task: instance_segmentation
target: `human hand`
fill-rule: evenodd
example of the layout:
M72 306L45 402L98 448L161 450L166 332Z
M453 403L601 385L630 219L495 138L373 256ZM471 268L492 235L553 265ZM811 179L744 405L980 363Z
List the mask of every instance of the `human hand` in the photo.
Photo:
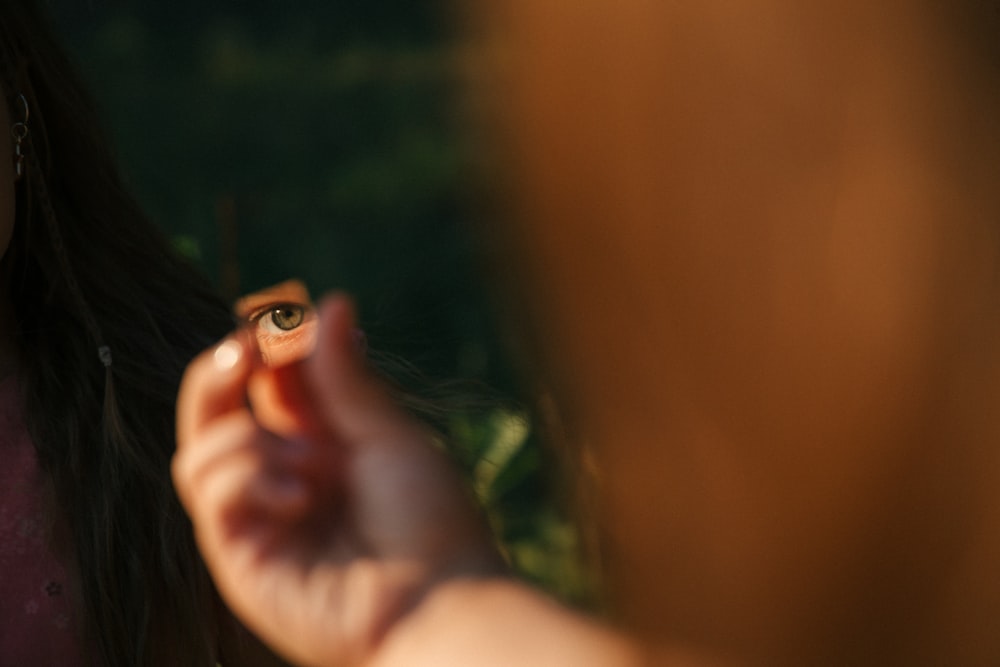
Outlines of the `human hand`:
M495 574L503 570L482 517L458 476L425 429L397 407L382 384L368 370L356 344L353 309L346 296L332 296L321 304L316 348L308 359L277 368L261 367L251 337L237 334L193 360L182 382L178 403L178 449L172 466L176 488L193 521L198 544L223 598L246 625L287 658L306 665L349 665L366 661L397 622L437 583L465 575ZM250 380L272 383L279 405L259 406L246 394ZM260 419L277 411L279 419Z

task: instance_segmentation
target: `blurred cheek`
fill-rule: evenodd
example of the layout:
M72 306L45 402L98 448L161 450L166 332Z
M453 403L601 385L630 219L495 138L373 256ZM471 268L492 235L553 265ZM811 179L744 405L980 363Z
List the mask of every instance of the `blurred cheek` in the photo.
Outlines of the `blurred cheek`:
M774 1L754 4L748 16L728 21L730 2L691 5L626 3L651 15L639 18L581 7L581 34L594 49L560 44L558 30L523 33L532 57L518 77L513 113L525 158L524 194L531 217L529 252L543 280L539 291L552 348L602 458L617 581L638 625L784 639L800 618L833 608L853 581L871 581L894 552L883 548L878 526L917 514L936 459L929 442L952 323L964 316L952 295L972 293L966 268L970 229L955 229L964 219L932 142L946 129L933 106L949 95L929 96L920 75L938 79L933 54L913 50L903 18L869 16L867 3L845 3L851 10ZM553 3L522 3L526 24L559 26L556 17L534 16ZM918 532L901 536L892 548L919 547Z
M629 227L631 253L626 274L608 278L618 295L600 294L617 312L597 329L616 323L615 335L588 339L577 364L585 370L583 397L608 466L613 533L629 554L620 575L630 601L673 600L677 626L726 627L725 633L772 636L767 617L754 610L766 599L783 623L798 616L806 602L832 606L859 565L864 537L876 526L892 520L902 496L896 475L910 454L931 405L940 322L951 319L941 296L950 293L945 233L932 179L919 168L894 163L890 152L796 160L786 155L781 171L744 156L730 157L725 171L710 167L693 148L677 160L688 168L668 171L670 200L651 197ZM663 620L662 609L636 609L639 618ZM666 587L660 596L648 596L651 580ZM587 357L608 363L599 369ZM826 171L836 162L843 172ZM615 248L613 237L601 247Z

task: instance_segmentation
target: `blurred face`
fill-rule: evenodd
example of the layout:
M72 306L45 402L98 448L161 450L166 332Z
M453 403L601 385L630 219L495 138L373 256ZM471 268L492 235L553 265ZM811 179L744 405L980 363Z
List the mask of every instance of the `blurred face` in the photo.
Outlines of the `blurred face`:
M574 6L572 23L563 21L559 3L512 0L506 4L518 49L511 70L510 116L519 142L530 223L524 251L534 260L551 347L603 463L615 583L631 624L657 639L706 644L791 660L817 650L852 665L852 652L893 651L901 643L939 636L945 621L925 609L955 594L952 568L984 535L977 522L997 461L991 409L996 340L996 220L993 159L973 138L988 125L966 89L953 47L912 4L900 10L859 2L582 3Z

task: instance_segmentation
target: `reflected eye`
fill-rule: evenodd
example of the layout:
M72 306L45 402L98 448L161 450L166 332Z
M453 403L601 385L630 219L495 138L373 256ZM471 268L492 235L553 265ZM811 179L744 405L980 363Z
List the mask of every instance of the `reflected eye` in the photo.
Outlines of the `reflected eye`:
M299 304L283 303L269 306L254 313L248 320L257 325L264 333L278 335L295 329L302 325L305 320L306 312L306 307Z
M301 281L290 280L241 297L234 305L234 313L256 340L262 360L266 366L277 367L305 358L310 354L315 342L318 318L307 289Z

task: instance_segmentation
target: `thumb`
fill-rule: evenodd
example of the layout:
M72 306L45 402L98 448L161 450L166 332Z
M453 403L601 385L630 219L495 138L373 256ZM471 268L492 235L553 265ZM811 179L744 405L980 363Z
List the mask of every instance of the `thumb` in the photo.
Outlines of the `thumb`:
M313 402L319 414L315 417L322 421L328 429L348 442L360 442L390 438L411 430L408 419L394 403L387 388L369 369L357 337L355 309L351 299L343 294L334 294L324 298L319 305L319 329L314 353L305 363L305 378L313 393Z

